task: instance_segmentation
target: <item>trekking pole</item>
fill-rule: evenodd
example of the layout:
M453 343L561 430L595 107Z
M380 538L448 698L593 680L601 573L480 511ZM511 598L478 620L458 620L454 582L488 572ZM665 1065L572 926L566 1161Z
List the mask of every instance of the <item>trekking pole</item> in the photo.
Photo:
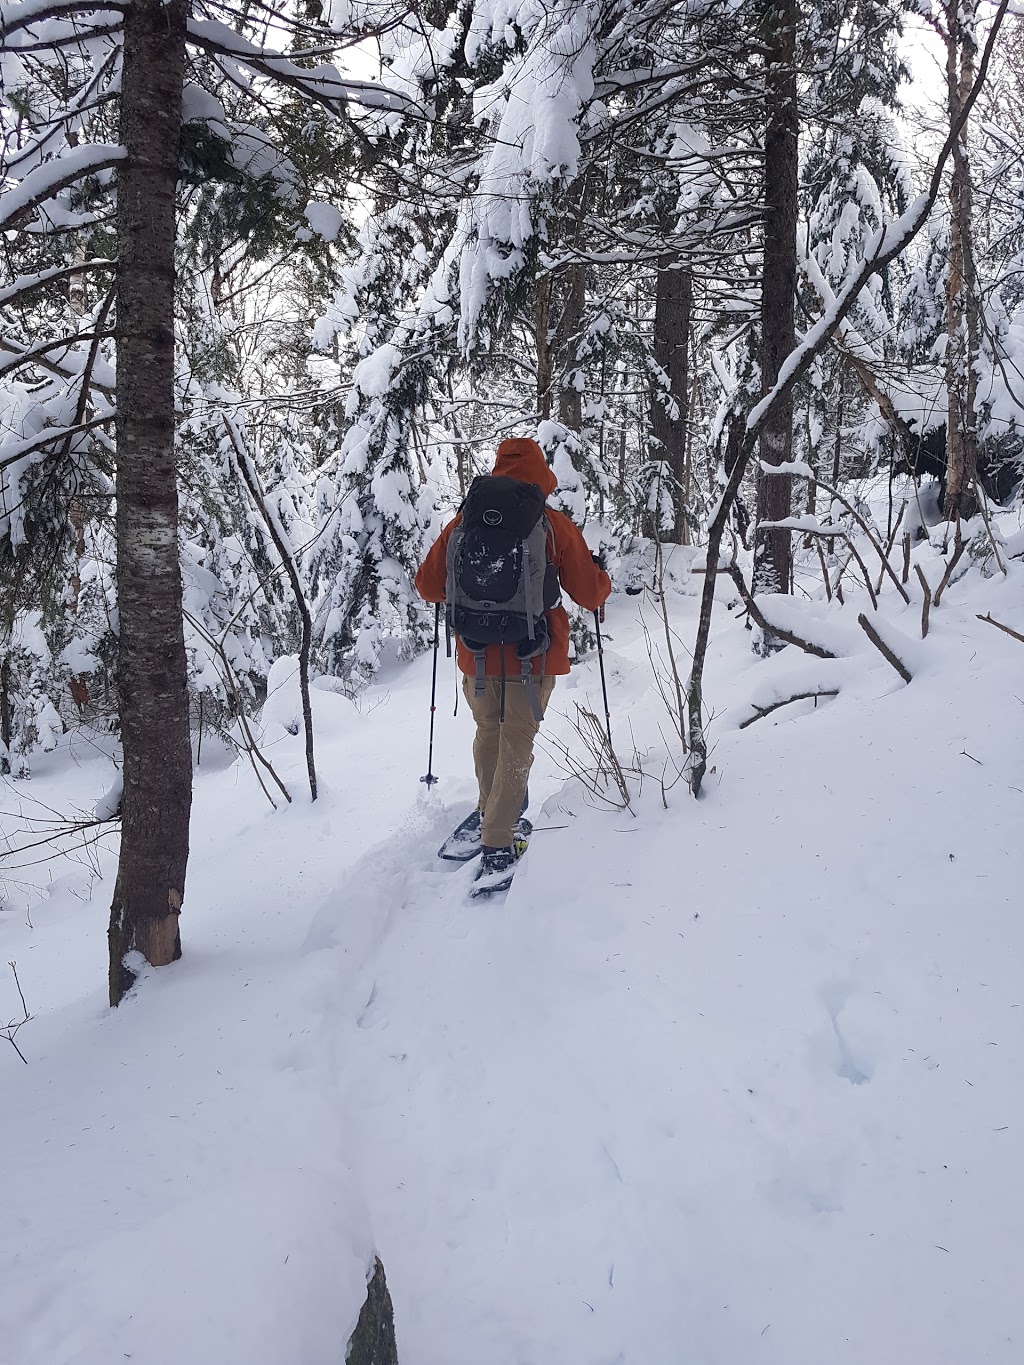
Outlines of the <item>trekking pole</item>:
M610 755L613 751L610 724L610 715L605 672L599 610L595 610L594 615L597 646L599 660L606 725L606 731Z
M432 683L431 696L428 765L428 772L420 778L421 782L429 786L437 782L438 778L432 771L432 761L434 734L434 721L436 709L436 693L439 641L439 628L441 604L437 603L435 607L435 615L433 645Z

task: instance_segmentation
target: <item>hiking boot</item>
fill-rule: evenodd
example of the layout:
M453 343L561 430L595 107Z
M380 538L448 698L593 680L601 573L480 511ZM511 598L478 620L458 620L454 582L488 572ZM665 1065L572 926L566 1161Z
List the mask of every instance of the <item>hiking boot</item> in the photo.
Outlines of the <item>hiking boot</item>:
M474 882L471 894L475 896L505 890L510 886L518 861L526 851L528 840L517 832L512 845L505 847L483 847L481 861Z

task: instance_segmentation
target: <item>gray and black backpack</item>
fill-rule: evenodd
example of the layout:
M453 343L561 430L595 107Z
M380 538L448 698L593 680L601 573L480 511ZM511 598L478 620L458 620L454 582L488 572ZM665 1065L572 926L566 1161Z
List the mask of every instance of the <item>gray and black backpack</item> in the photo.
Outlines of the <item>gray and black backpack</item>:
M547 543L551 528L545 513L545 497L539 486L504 476L480 476L472 482L461 509L461 521L450 536L447 549L446 625L475 656L476 693L484 692L484 654L490 645L513 645L521 662L521 679L530 692L531 707L539 721L541 712L532 683L533 658L546 653L550 640L546 611L561 600L557 571L548 556ZM503 718L504 686L501 709Z

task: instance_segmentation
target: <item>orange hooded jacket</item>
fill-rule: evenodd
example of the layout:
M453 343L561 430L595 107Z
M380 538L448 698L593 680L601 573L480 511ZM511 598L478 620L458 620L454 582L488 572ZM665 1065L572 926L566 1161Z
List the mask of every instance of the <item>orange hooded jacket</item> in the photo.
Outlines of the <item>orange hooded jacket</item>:
M577 604L590 611L598 609L611 593L611 583L607 573L595 564L581 532L567 516L549 507L544 511L552 531L548 541L549 558L555 564L561 585ZM493 473L538 485L547 497L557 489L557 481L536 441L529 439L506 439L499 445ZM448 538L461 519L458 514L444 529L427 554L414 583L421 598L437 604L445 599L447 572L446 561ZM559 605L547 611L551 642L545 657L533 660L533 674L564 675L570 672L568 615ZM500 649L505 651L505 672L508 677L519 677L520 663L513 645L492 645L486 650L485 671L490 678L502 675ZM474 655L457 640L457 662L463 674L474 675Z

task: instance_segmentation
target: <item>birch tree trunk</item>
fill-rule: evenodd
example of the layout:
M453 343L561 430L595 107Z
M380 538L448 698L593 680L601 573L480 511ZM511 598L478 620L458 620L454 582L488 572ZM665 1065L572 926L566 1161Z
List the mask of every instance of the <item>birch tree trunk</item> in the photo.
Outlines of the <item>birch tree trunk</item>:
M796 241L798 198L798 117L795 61L797 14L796 0L769 0L763 23L767 51L766 94L764 249L761 320L762 332L761 365L762 394L773 390L783 362L795 348ZM791 511L791 478L787 476L763 476L758 471L754 564L754 592L790 592L792 584L792 542L789 530L760 529L761 523L785 520ZM793 401L790 389L783 400L773 407L760 432L759 455L764 463L776 465L791 461L793 444Z
M949 193L950 215L949 260L946 284L946 305L947 471L944 516L951 521L957 518L977 470L977 429L975 409L978 379L979 321L972 235L973 191L966 122L952 148L953 171ZM976 78L977 46L975 30L976 6L972 0L946 6L947 92L949 118L952 127Z
M173 401L175 196L178 161L187 0L132 0L126 9L120 136L128 154L118 179L117 227L119 263L117 294L117 442L116 515L119 622L119 703L124 760L121 849L109 928L110 1004L118 1005L138 973L129 955L136 953L156 967L180 958L179 914L183 900L188 852L192 773L179 559Z

